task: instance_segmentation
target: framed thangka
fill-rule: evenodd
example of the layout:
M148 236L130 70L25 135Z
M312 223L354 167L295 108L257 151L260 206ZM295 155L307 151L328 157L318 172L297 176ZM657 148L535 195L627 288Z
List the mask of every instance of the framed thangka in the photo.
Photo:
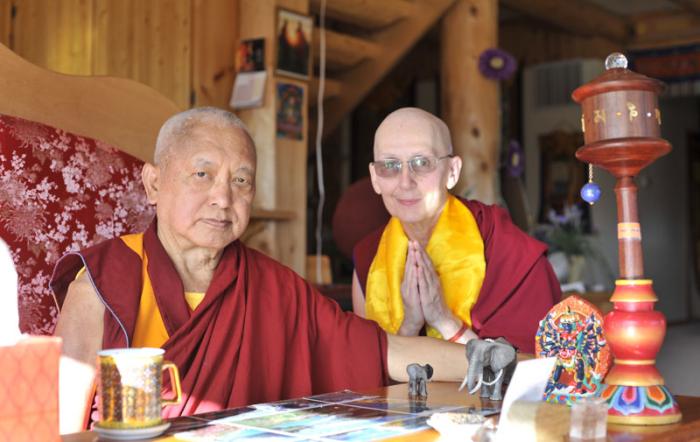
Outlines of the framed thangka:
M281 9L279 9L277 19L277 50L276 73L302 79L308 80L311 70L311 43L313 24L312 18Z
M539 137L541 179L540 184L540 207L538 221L544 223L550 222L552 211L556 215L563 215L571 206L577 206L581 214L581 227L585 233L591 231L589 205L580 198L580 189L587 181L587 166L576 159L575 154L578 148L583 146L583 133L577 131L569 132L557 130Z
M303 140L304 123L303 116L304 89L300 86L289 83L277 83L276 91L277 95L276 104L276 131L277 137L298 140Z

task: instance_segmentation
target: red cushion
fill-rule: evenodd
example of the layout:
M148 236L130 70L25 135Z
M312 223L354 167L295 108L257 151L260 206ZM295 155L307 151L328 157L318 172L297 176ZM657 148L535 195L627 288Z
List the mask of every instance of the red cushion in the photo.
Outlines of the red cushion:
M100 141L76 135L39 123L0 114L0 236L8 243L18 272L18 297L21 331L34 334L49 334L53 332L58 314L48 283L56 260L66 252L77 250L116 236L144 230L154 215L154 210L147 202L140 178L143 162Z
M386 224L391 217L385 208L381 196L375 193L369 177L365 177L350 185L343 194L339 200L334 213L332 221L333 237L339 250L348 258L352 258L352 252L356 243L373 231Z

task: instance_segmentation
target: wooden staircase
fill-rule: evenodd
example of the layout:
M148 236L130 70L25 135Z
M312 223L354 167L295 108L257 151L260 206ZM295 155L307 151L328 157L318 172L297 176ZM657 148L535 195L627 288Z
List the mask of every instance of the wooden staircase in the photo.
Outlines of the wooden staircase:
M344 118L359 104L372 89L443 15L455 0L326 0L326 77L324 99L324 136L333 132ZM314 78L309 86L309 107L315 108L318 97L318 79ZM320 29L314 29L314 61L318 67L320 56ZM318 15L321 7L321 0L310 0L312 13ZM315 139L314 118L310 120L309 140Z

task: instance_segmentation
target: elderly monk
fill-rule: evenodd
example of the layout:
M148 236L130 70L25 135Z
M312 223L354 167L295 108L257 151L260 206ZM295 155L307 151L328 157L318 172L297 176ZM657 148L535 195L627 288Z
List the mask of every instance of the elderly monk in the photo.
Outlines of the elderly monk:
M425 328L427 335L463 343L474 337L503 337L524 353L534 353L534 339L538 322L561 297L559 285L545 255L546 247L517 228L503 209L451 196L448 191L458 182L462 160L453 154L449 131L443 121L420 109L404 108L391 113L377 128L374 143L374 160L369 166L373 188L379 194L392 217L385 227L368 235L354 249L355 270L352 288L354 310L358 315L377 321L388 333L406 336L416 336Z
M144 165L142 176L149 201L156 206L156 218L146 232L116 238L62 258L57 264L51 285L62 308L56 333L64 338L64 355L94 365L98 350L119 347L163 347L166 359L173 361L180 370L184 399L180 405L166 408L163 416L170 417L343 389L366 389L385 385L389 379L405 380L407 364L431 362L438 380L458 380L467 371L463 347L428 338L407 338L387 335L376 323L342 311L335 302L322 296L293 271L238 241L248 224L255 191L256 154L254 144L241 122L230 112L203 107L178 114L164 123L157 140L153 164ZM81 391L89 390L91 379L86 379Z

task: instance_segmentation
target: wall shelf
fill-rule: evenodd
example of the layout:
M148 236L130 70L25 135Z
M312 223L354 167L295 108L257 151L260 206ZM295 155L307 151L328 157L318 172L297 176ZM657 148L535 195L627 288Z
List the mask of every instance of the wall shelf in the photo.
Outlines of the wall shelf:
M288 221L296 218L296 214L293 210L275 209L265 209L257 207L253 207L251 214L251 219L258 220Z

